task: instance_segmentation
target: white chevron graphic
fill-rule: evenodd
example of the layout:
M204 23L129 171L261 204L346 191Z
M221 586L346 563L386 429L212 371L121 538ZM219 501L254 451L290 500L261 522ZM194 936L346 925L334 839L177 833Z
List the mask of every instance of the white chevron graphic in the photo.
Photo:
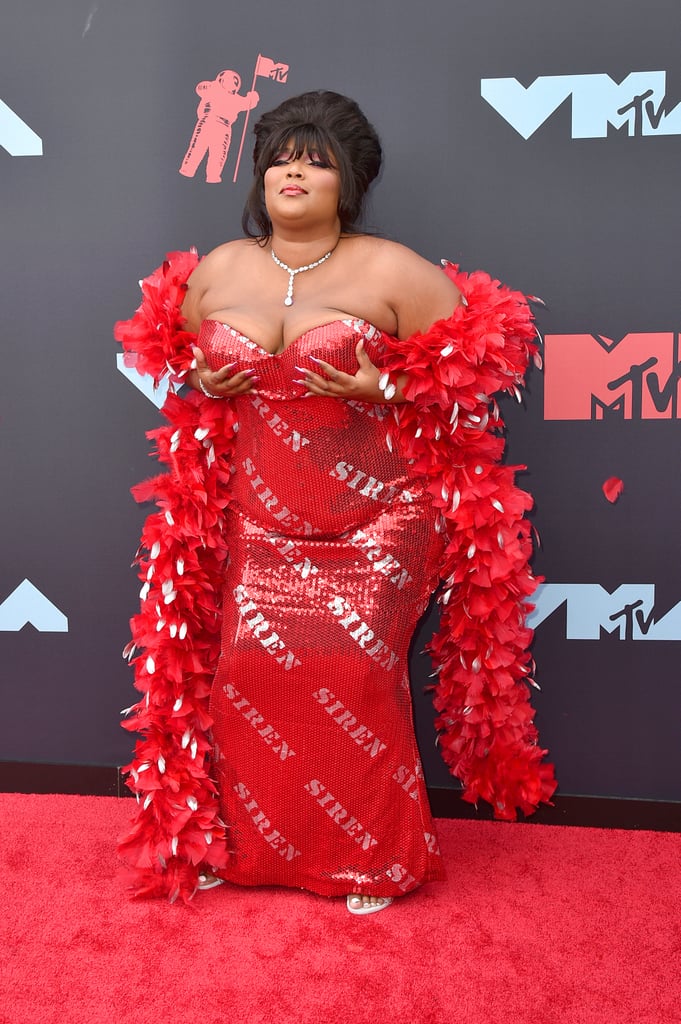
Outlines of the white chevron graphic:
M158 387L154 388L152 376L146 375L142 375L134 368L125 366L124 361L124 356L121 352L116 355L117 369L160 410L166 399L170 386L167 378L162 379Z
M30 623L39 632L68 632L68 618L26 578L17 587L0 605L0 631L18 631Z
M4 101L0 100L0 145L4 148L13 156L41 156L43 152L42 140Z

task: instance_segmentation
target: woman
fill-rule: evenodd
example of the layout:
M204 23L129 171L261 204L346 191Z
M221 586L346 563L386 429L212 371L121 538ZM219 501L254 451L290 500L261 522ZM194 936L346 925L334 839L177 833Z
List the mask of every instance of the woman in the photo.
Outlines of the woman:
M200 866L204 888L222 881L299 886L323 895L345 895L351 914L374 913L424 882L443 875L413 732L406 665L409 639L441 575L447 580L442 632L433 645L440 673L436 696L447 759L462 776L471 797L493 799L499 817L530 809L553 792L550 769L542 765L524 680L530 670L524 599L532 591L525 495L513 486L512 471L497 464L501 452L493 390L517 388L533 344L527 303L481 276L469 280L473 309L462 303L455 270L443 273L403 246L358 232L357 224L366 190L381 168L379 139L355 103L334 93L316 92L287 100L256 125L255 176L243 221L247 237L219 247L199 262L175 257L151 281L137 318L117 328L132 363L159 376L167 369L196 389L188 404L173 396L165 409L172 427L154 434L172 474L137 493L141 499L154 495L162 510L148 522L143 544L143 608L132 629L138 646L137 685L148 694L129 726L146 734L131 768L133 788L145 795L140 816L121 850L146 877L140 889L192 895ZM209 772L214 776L227 835L216 815ZM196 523L196 487L210 516Z

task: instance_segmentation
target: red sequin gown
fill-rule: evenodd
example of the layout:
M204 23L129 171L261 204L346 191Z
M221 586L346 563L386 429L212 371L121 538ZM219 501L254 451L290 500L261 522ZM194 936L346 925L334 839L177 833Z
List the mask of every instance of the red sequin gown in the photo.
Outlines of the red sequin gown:
M414 735L407 665L408 646L417 621L437 583L443 544L430 498L404 458L386 444L386 427L394 415L390 406L308 396L297 380L314 355L352 374L356 369L355 345L363 337L370 359L380 362L382 333L364 321L346 318L309 330L281 353L273 355L220 321L204 321L198 340L212 370L235 361L238 369L257 368L257 388L236 400L239 421L231 502L227 514L230 559L225 578L221 653L211 695L215 768L232 857L229 867L218 874L238 884L298 886L328 896L353 892L394 897L443 875Z

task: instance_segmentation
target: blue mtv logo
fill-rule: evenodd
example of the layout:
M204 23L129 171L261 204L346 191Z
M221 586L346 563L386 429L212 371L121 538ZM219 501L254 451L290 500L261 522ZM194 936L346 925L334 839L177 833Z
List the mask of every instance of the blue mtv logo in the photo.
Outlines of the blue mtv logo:
M681 103L670 109L666 96L666 71L631 72L619 84L606 74L540 76L526 88L515 78L493 78L481 80L481 96L526 140L570 97L572 105L572 139L607 138L609 125L617 129L625 129L629 136L681 135Z
M539 586L532 598L536 608L528 617L528 626L535 628L556 611L564 607L566 615L566 639L571 640L599 640L603 631L624 640L681 640L681 602L672 607L663 617L655 618L655 584L623 584L611 593L599 584L556 584L546 583Z

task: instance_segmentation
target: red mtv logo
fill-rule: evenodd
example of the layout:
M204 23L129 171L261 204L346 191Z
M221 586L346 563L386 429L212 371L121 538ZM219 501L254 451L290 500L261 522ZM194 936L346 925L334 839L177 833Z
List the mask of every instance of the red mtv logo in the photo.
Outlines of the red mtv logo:
M681 375L678 335L666 333L627 334L618 342L599 335L547 335L545 339L545 391L544 414L546 420L601 420L612 416L624 419L670 419L680 417L679 382Z

